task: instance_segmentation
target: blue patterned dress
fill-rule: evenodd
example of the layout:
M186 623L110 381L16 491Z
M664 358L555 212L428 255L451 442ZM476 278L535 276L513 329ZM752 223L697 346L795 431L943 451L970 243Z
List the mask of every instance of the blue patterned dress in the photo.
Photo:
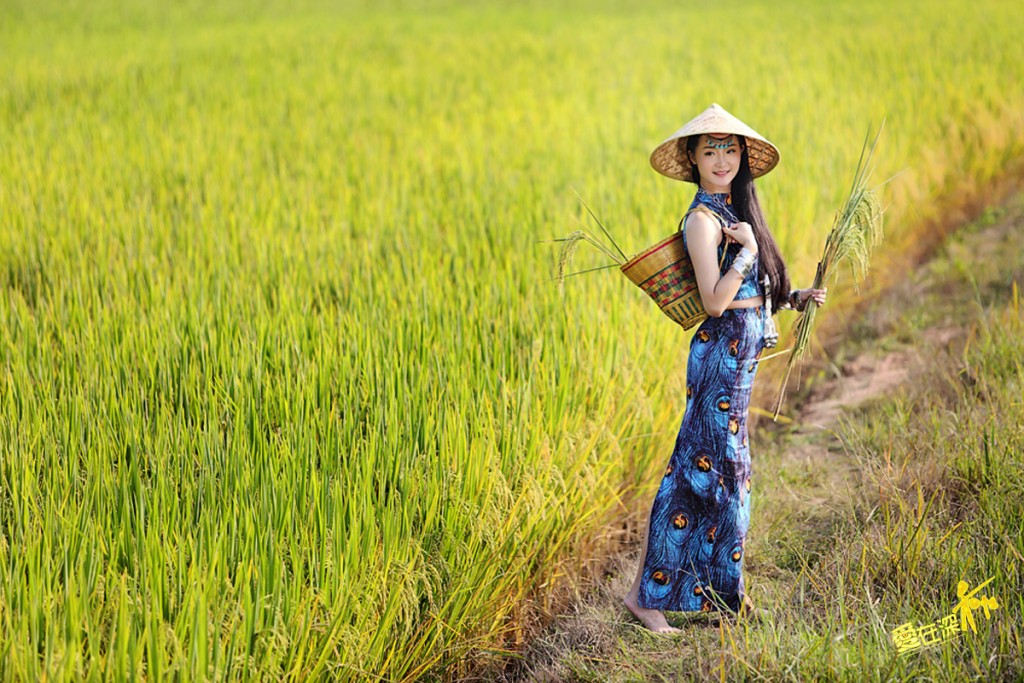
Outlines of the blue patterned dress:
M724 607L735 612L743 601L744 587L742 572L745 540L750 518L751 469L747 429L747 411L763 341L765 307L726 310L720 318L710 317L701 324L691 339L687 368L686 409L675 446L652 506L648 545L637 599L641 607L669 611L710 611ZM702 203L731 222L738 222L726 195L712 195L700 188L690 209ZM755 268L740 287L736 300L764 294ZM721 272L725 274L740 247L730 244Z

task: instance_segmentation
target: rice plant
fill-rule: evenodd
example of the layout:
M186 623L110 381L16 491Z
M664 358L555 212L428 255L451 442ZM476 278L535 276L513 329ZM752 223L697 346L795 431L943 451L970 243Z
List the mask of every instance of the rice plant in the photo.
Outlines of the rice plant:
M867 186L870 175L870 163L881 134L881 126L869 146L870 132L864 142L847 199L838 212L826 239L822 256L817 265L812 288L821 289L836 276L836 267L843 263L848 264L853 272L855 284L868 273L871 250L882 238L882 210L876 194L879 188ZM809 300L804 311L793 327L794 343L788 358L779 389L774 418L778 418L784 399L786 387L795 364L806 355L810 342L817 306L813 300Z
M0 656L0 678L19 680L406 680L455 676L521 645L562 587L600 550L600 539L644 494L668 449L682 408L680 350L687 340L617 275L589 278L586 289L551 287L555 256L540 240L559 234L579 209L568 188L577 187L625 245L649 244L673 228L691 196L647 168L649 148L710 101L719 101L783 148L783 162L758 188L793 273L811 272L819 244L808 235L839 201L854 160L844 141L885 112L891 134L877 160L879 173L911 168L887 189L889 234L910 239L939 196L978 196L1022 154L1021 46L1007 2L949 2L939 14L911 2L782 3L700 7L664 1L635 6L606 2L348 2L180 3L11 1L0 4ZM738 31L729 60L684 53L677 29L701 20Z

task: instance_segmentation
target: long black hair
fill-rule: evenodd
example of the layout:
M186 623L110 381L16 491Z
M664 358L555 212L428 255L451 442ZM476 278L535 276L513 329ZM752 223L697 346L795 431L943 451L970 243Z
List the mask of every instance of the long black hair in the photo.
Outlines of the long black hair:
M762 273L766 272L770 277L772 291L768 294L771 299L773 311L777 311L787 300L790 289L790 282L787 269L777 244L770 232L758 199L750 168L745 137L736 135L740 142L741 150L741 159L739 169L731 185L731 195L732 205L739 220L751 224L758 247L759 266ZM690 153L695 154L700 135L691 135L686 138L685 149L680 149L690 165L693 180L700 186L700 177L697 165L690 160Z

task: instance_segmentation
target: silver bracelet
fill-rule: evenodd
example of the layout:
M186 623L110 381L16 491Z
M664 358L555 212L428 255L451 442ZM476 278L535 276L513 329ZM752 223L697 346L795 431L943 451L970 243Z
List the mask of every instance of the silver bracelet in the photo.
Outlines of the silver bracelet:
M739 253L735 258L731 266L734 269L745 279L749 274L753 268L757 255L746 247L743 247Z

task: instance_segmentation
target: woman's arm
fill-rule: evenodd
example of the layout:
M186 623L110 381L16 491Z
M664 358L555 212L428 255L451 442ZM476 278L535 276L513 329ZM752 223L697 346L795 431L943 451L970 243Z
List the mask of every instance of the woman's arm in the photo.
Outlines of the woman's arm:
M809 300L814 300L817 306L821 306L825 303L827 295L827 287L822 289L806 288L791 291L787 300L787 305L783 307L799 311L804 311Z
M693 212L687 218L684 224L687 247L694 269L703 306L711 317L720 317L735 297L745 277L734 268L730 268L725 275L720 275L717 248L723 238L723 231L750 251L756 258L757 246L750 226L746 223L739 223L721 229L710 216L703 212Z

